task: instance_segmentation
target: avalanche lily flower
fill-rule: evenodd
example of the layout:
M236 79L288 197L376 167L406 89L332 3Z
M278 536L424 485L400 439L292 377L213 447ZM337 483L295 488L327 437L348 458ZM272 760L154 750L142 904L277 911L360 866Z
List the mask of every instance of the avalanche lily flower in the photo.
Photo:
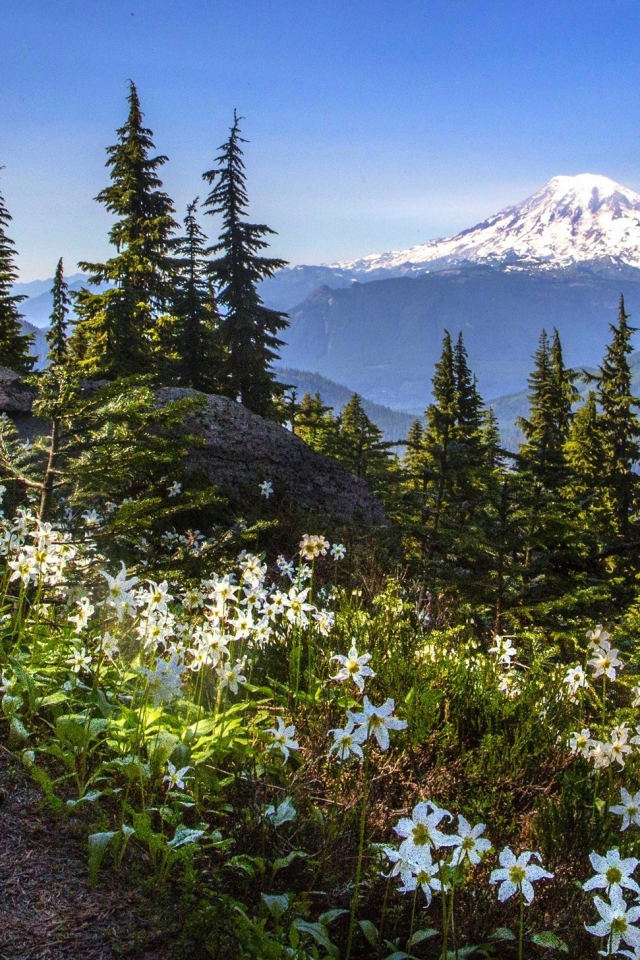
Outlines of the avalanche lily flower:
M575 697L579 689L587 687L588 683L588 680L582 666L580 665L569 668L562 682L567 686L570 697Z
M344 728L336 728L329 731L333 736L334 740L329 749L329 757L335 751L338 762L344 762L352 755L358 757L361 763L364 759L364 756L361 745L366 739L366 728L363 726L356 728L353 720L349 720Z
M268 499L273 492L273 484L269 481L264 481L259 484L259 489L262 496Z
M625 830L631 825L640 826L640 790L632 797L625 788L621 788L621 804L609 807L609 811L617 815L622 816L623 820L620 828L621 832Z
M379 707L374 706L365 694L363 704L363 712L355 714L350 712L350 719L356 724L364 725L368 737L373 733L381 750L386 751L390 745L389 730L404 730L407 726L407 722L392 716L395 706L394 700L389 698Z
M569 741L569 747L572 753L576 755L580 755L586 758L590 756L592 745L591 733L588 728L584 728L579 732L573 732Z
M481 823L472 828L470 824L463 815L458 814L458 836L454 838L456 845L451 861L451 866L459 866L467 857L472 865L478 865L486 852L491 849L491 842L480 835L486 830L486 825Z
M399 888L399 892L414 892L419 886L424 893L427 901L427 905L431 905L432 897L432 891L438 892L442 890L442 885L439 877L440 869L439 864L433 862L431 849L425 846L414 850L413 855L404 863L400 873L403 886Z
M163 782L167 784L167 790L175 789L184 790L185 788L185 781L187 773L194 768L190 766L186 766L180 769L176 769L175 765L168 761L167 762L167 767L168 773L163 777Z
M362 693L364 691L365 677L375 677L375 673L367 665L371 657L370 653L359 656L355 645L352 645L346 657L341 655L334 655L329 659L336 660L342 665L337 675L331 678L332 680L341 681L351 678Z
M174 481L167 489L167 495L171 498L175 497L181 493L182 489L181 483Z
M267 734L271 735L271 742L267 745L266 749L271 750L280 750L283 755L283 763L286 763L290 755L290 751L299 751L299 743L293 739L296 731L295 725L286 726L284 721L280 715L276 719L277 727L266 730Z
M453 819L449 812L438 807L430 801L418 803L414 808L410 818L401 818L393 829L396 834L404 838L399 851L410 859L415 849L426 846L435 848L459 845L460 837L444 834L438 827L444 818Z
M517 858L508 846L501 851L499 856L500 868L492 871L490 877L490 885L500 883L498 898L502 903L519 891L528 905L534 900L534 892L533 883L544 878L552 878L553 874L548 872L538 865L530 863L531 858L535 857L541 862L540 854L534 852L526 851L520 854Z
M596 679L601 676L606 677L614 681L616 680L616 669L623 669L624 664L618 657L619 650L613 648L608 650L600 647L595 651L592 659L588 661L588 665L592 667L594 671L593 677Z
M338 561L344 559L346 552L346 547L342 543L338 543L332 545L330 553L334 560Z
M635 906L628 909L620 887L611 891L610 904L598 897L594 897L594 903L602 919L593 926L585 925L587 931L598 937L607 937L609 950L607 955L618 953L621 941L634 948L640 947L640 930L633 926L640 917L640 906Z
M610 896L614 890L620 890L624 887L640 895L640 887L631 876L640 861L634 858L621 859L618 848L608 851L605 856L598 855L595 851L591 852L589 859L596 874L582 886L585 891L601 888L605 888Z

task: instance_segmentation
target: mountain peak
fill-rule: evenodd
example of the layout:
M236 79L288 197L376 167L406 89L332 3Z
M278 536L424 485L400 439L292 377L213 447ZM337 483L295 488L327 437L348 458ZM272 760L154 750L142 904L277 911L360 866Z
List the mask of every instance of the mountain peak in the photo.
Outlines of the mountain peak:
M496 263L512 268L542 267L548 269L559 268L582 263L610 263L623 264L640 269L640 194L603 175L586 173L573 176L557 176L519 204L505 208L479 224L452 237L433 241L405 250L370 256L358 260L329 265L334 268L369 273L381 271L399 273L427 271L465 262Z

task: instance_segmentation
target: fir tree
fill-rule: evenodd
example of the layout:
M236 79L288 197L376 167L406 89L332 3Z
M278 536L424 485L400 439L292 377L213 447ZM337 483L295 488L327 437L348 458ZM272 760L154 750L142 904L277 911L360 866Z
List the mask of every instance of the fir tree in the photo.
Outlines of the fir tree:
M30 373L35 361L29 352L33 342L33 335L23 333L18 305L27 297L12 295L11 290L18 277L18 272L15 263L15 245L7 235L6 230L12 219L5 205L3 197L0 193L0 364L20 374Z
M208 262L205 255L206 237L196 218L198 198L187 206L184 236L175 242L175 265L178 277L174 294L173 313L176 319L175 325L177 381L181 385L212 393L219 389L221 376L221 349L218 327L218 316L214 289L207 272Z
M110 288L98 293L83 288L76 296L77 328L71 344L73 355L83 373L95 377L112 378L149 372L152 365L154 328L159 317L164 313L169 297L173 267L169 256L171 244L170 235L177 225L172 217L173 207L171 200L161 189L162 184L157 171L168 159L164 156L150 156L154 148L151 130L143 126L143 117L136 87L130 82L128 119L118 131L118 143L107 149L111 183L95 198L117 217L108 237L116 249L116 255L103 264L80 262L80 268L90 273L89 284L111 284Z
M640 425L633 409L639 407L639 401L631 392L631 374L627 356L632 352L631 339L636 329L628 324L629 315L625 312L624 299L621 295L617 325L610 325L612 339L606 350L605 357L598 374L598 398L602 412L600 423L604 447L603 475L611 497L619 536L626 538L629 533L631 518L638 505L638 476L634 469L640 459Z
M382 431L373 423L364 410L361 397L354 393L341 412L339 419L339 438L336 456L347 468L358 477L371 481L374 486L385 479L388 472L389 461L386 444L382 440Z
M337 449L338 424L331 407L323 405L319 391L312 395L307 391L303 396L296 414L296 434L316 451L334 456Z
M53 287L51 291L53 303L53 307L50 319L50 325L45 336L50 349L47 358L51 364L59 367L65 362L68 350L67 338L68 318L71 302L67 286L64 277L62 257L58 263L55 274Z
M437 540L442 515L444 510L451 477L451 449L454 437L458 404L453 350L450 334L445 330L441 357L436 365L432 385L433 400L427 409L425 415L427 427L424 438L425 452L429 470L433 478L432 517L432 548Z
M213 188L204 203L207 214L222 214L223 223L219 241L207 252L221 255L210 263L211 275L218 289L218 302L222 311L220 331L225 354L225 376L222 391L258 414L267 415L271 412L273 394L278 391L275 376L271 366L284 342L277 335L289 325L285 313L265 308L257 292L258 283L287 264L283 260L265 257L260 253L269 245L264 238L275 233L264 224L253 224L246 221L248 202L242 144L246 142L240 135L240 120L234 112L234 122L228 139L221 147L215 162L217 167L202 175Z
M564 366L559 335L555 330L552 345L543 329L534 358L535 367L529 378L529 418L519 418L517 422L525 436L525 441L520 450L520 467L530 472L535 479L548 489L559 489L566 482L566 463L564 457L564 444L568 435L572 405L577 395L573 383L576 374Z

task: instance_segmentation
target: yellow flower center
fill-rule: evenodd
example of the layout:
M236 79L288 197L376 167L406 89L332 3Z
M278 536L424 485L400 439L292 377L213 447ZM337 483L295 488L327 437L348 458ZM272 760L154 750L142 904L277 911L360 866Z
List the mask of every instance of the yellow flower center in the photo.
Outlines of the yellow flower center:
M509 870L509 877L512 882L519 885L526 879L526 872L524 868L518 865L513 865Z
M413 841L416 846L423 846L431 842L431 837L429 829L425 824L419 823L412 830Z
M609 885L615 884L619 883L622 878L622 874L619 868L615 867L609 867L605 875Z

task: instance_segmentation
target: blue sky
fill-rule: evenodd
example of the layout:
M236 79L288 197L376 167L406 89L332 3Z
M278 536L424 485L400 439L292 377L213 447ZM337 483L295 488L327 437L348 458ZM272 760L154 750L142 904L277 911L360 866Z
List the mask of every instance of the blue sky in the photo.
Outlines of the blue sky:
M158 150L171 158L162 173L180 214L188 201L204 190L201 178L225 137L235 107L243 114L251 216L277 229L272 251L294 263L315 263L408 246L458 231L536 190L555 174L602 173L640 191L640 2L633 0L223 0L0 0L0 161L3 193L12 215L23 281L50 276L61 254L71 274L78 259L98 259L107 255L108 216L92 199L105 184L104 151L126 114L126 78L135 79Z

